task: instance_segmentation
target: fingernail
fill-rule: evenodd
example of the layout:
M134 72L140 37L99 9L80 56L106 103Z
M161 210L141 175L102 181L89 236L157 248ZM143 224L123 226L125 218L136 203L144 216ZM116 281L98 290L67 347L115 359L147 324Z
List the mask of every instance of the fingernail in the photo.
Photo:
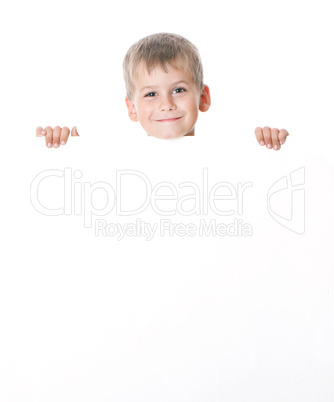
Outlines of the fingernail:
M262 141L260 143L262 147L264 145L264 141Z
M271 148L271 144L267 144L267 148Z
M55 142L54 147L58 147L58 144L56 143Z
M47 147L48 145L49 149L51 147L51 143L48 143Z
M65 141L62 141L61 144L64 145L65 143Z
M46 133L45 130L42 130L41 133L43 135Z
M276 146L275 144L274 149L277 150L278 148L277 144Z

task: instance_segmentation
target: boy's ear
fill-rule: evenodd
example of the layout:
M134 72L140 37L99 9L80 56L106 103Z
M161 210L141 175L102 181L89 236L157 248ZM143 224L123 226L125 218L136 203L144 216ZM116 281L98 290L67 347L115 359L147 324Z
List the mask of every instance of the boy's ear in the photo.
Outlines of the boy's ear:
M199 110L203 112L207 111L209 108L211 104L211 99L209 87L206 84L203 89L200 97L200 101Z
M139 121L138 120L138 118L135 105L134 104L127 96L125 99L128 110L128 114L131 120L135 122Z

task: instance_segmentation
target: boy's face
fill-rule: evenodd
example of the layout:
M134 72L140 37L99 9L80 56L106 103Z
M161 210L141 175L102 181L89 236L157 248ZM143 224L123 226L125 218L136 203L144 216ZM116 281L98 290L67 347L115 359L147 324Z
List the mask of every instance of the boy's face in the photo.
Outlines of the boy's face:
M194 129L197 119L199 110L206 111L211 104L209 88L206 85L201 93L195 84L191 73L169 67L168 74L159 66L154 69L148 74L145 64L141 63L139 66L136 78L134 81L134 95L132 100L126 99L128 109L131 120L138 121L147 133L149 135L164 139L168 139L180 137L186 135L194 135Z

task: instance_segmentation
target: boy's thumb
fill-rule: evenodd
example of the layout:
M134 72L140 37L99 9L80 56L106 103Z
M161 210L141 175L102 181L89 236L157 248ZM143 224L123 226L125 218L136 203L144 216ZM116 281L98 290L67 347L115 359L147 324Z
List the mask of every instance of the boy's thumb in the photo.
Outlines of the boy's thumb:
M46 135L46 131L41 127L39 125L36 129L36 136L39 137L44 136Z
M79 134L78 134L76 126L74 126L71 131L71 136L79 136Z

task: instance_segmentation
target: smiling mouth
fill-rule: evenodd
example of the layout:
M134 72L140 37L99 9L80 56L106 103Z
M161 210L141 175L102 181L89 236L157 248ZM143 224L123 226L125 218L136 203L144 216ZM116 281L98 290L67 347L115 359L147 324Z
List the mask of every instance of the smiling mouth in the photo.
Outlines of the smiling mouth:
M157 120L157 122L168 123L177 121L183 117L178 117L176 118L165 119Z

